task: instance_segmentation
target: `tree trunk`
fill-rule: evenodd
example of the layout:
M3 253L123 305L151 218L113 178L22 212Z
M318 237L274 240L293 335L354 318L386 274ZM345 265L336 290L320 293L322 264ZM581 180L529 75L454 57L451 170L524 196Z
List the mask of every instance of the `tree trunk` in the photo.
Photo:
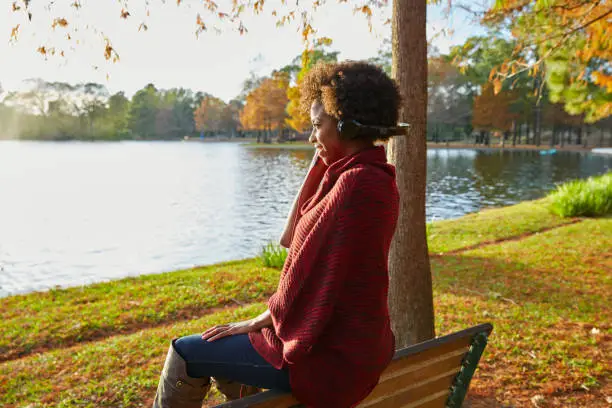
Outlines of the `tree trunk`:
M403 97L403 104L400 114L400 120L412 124L408 135L393 137L388 146L388 158L397 168L397 182L400 195L400 210L398 222L389 257L390 280L389 297L389 307L397 349L435 337L432 282L427 245L425 203L426 181L427 59L426 21L426 0L394 0L392 23L393 38L392 43L393 63L392 74L398 84Z
M527 122L526 125L525 142L526 145L529 145L530 143L530 122Z

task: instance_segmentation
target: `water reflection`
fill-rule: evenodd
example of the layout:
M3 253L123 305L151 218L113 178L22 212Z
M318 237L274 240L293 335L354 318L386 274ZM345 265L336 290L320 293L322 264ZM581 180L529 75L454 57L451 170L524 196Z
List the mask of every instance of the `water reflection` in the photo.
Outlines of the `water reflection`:
M312 159L313 150L250 149L234 144L175 143L6 143L0 143L0 296L63 285L75 285L145 273L151 273L253 256L267 241L278 238L294 196ZM429 220L457 217L484 207L504 205L541 197L556 184L569 179L603 173L612 167L612 156L566 153L543 156L531 151L488 151L439 149L428 151L427 216Z

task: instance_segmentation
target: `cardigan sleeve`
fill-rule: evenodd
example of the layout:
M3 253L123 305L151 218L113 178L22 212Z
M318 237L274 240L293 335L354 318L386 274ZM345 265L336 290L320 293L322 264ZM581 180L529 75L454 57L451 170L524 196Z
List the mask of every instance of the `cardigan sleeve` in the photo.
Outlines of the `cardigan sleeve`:
M312 238L298 254L291 267L286 271L277 291L271 298L269 304L276 333L283 343L283 359L289 364L294 364L307 355L325 330L334 312L338 298L352 270L368 255L368 251L377 249L370 246L371 240L378 235L377 230L383 228L384 223L379 222L388 198L378 197L377 193L380 189L381 178L376 173L356 169L342 175L332 190L331 205L326 210L331 212L330 217L321 217L321 227L318 232L314 232Z

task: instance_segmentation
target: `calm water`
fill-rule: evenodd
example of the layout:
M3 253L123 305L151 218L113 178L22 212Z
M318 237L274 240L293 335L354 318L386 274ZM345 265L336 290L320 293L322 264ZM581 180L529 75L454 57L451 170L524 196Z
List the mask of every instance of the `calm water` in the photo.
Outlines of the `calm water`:
M258 150L234 144L168 143L52 143L0 142L0 296L69 285L76 285L146 273L152 273L253 256L265 243L278 237L291 203L312 156L310 151ZM612 157L577 153L561 153L551 156L541 156L536 152L505 152L443 149L429 151L427 212L429 220L451 218L486 207L504 205L542 196L557 183L573 178L602 173L612 168Z

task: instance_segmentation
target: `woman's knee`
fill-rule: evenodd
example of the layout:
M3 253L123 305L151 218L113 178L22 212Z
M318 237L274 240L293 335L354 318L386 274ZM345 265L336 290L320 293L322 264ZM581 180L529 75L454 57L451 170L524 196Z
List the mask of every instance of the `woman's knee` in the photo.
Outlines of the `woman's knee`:
M203 347L207 347L206 346L205 342L198 333L193 335L185 336L174 340L173 344L176 351L184 360L188 361L192 359L195 354L201 354Z

